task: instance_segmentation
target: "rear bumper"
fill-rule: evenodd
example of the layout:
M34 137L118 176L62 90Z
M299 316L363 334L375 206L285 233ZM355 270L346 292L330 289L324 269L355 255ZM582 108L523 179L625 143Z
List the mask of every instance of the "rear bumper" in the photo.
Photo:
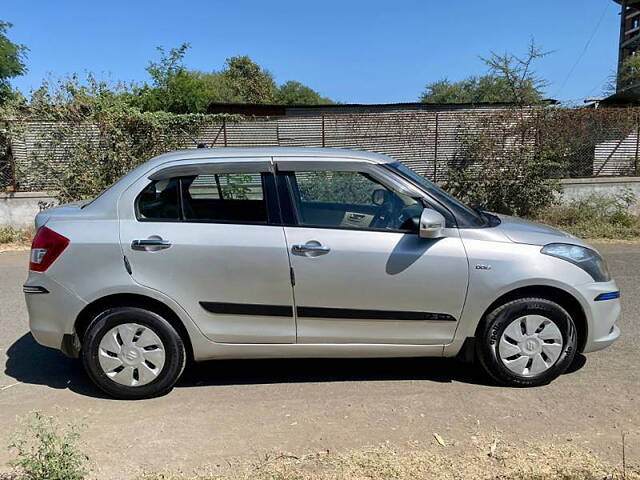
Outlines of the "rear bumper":
M621 303L619 298L615 298L606 300L596 300L600 295L619 291L615 281L608 282L596 282L587 284L576 287L581 297L588 323L588 335L582 352L587 353L597 351L606 348L617 340L621 333L617 323L620 318L621 312Z
M69 336L74 334L73 328L76 317L86 305L84 301L60 284L43 274L31 272L23 288L29 317L30 331L37 342L42 345L64 351L63 341L65 341L65 335Z

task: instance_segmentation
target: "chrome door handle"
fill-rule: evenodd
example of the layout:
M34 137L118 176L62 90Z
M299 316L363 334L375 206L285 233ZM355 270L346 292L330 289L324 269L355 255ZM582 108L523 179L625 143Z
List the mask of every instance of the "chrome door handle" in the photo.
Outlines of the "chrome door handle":
M296 254L301 255L309 254L311 256L315 256L322 255L326 254L330 252L330 247L321 245L314 242L314 243L309 242L303 245L292 245L292 253Z
M140 240L133 240L130 247L134 250L146 250L146 248L151 247L155 250L159 250L168 248L172 245L170 241L166 240L158 239L144 239Z

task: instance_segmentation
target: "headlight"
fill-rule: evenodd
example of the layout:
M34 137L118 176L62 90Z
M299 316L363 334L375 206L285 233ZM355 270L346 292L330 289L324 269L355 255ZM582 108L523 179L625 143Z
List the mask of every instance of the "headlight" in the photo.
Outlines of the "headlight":
M610 280L610 275L604 259L595 251L591 249L575 245L559 243L553 243L545 246L541 249L541 253L563 259L572 263L579 267L589 274L596 282L606 282Z

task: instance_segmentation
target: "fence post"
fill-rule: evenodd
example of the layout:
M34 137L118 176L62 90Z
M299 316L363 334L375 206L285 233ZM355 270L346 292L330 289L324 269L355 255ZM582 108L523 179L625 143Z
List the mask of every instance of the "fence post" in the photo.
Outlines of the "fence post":
M321 117L322 124L321 125L322 144L322 147L325 147L325 117L324 113Z
M433 182L437 182L437 174L438 152L438 145L439 141L438 137L439 125L439 114L440 113L436 112L435 117L435 126L434 149L434 157L433 178Z
M227 133L226 122L226 118L223 118L223 126L222 124L223 130L223 135L224 145L226 148L227 144Z
M640 118L637 119L636 132L636 147L634 165L634 172L636 176L639 174L638 166L638 162L640 151Z

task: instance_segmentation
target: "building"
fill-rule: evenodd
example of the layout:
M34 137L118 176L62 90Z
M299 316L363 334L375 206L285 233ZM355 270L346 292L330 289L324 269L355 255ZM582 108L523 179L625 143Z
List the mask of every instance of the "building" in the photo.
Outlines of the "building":
M619 72L622 64L629 56L634 55L640 51L640 0L613 0L621 6L621 16L620 39L618 62L618 68ZM618 92L630 86L627 85L621 85L618 79L617 88Z

